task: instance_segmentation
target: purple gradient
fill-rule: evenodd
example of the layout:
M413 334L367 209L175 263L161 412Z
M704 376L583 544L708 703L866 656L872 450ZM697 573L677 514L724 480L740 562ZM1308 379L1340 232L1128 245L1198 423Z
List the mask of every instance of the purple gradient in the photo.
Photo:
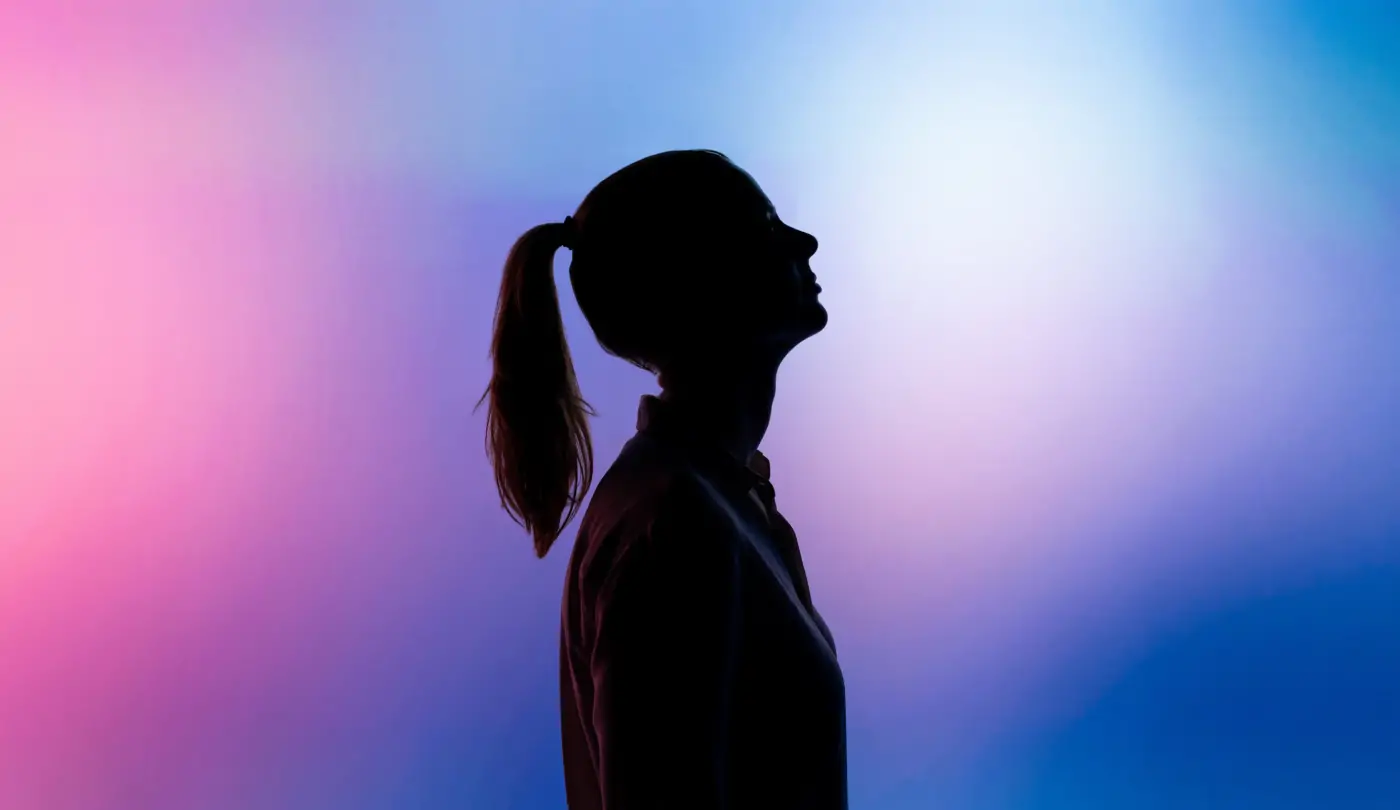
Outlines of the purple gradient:
M591 184L628 161L669 147L718 147L752 170L787 221L815 233L830 328L789 359L766 444L781 506L801 535L814 593L840 642L848 684L852 808L1392 808L1400 798L1400 202L1400 21L1380 3L1101 5L1071 19L1016 3L889 7L728 2L586 8L532 1L512 4L146 3L0 10L0 424L0 808L23 810L224 810L561 807L555 641L565 545L541 563L496 503L478 411L500 264L520 231L571 212ZM565 316L603 467L629 435L647 376L600 352L568 293Z

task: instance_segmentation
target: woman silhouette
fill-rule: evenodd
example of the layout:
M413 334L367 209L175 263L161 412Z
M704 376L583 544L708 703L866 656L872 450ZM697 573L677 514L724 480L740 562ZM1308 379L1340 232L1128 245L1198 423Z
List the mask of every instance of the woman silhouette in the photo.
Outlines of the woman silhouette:
M563 594L560 668L563 747L567 798L571 810L614 810L846 808L844 683L830 632L812 604L795 536L775 506L765 458L756 451L769 423L778 366L794 346L823 329L827 319L809 263L817 239L783 223L754 179L716 151L663 152L631 164L598 183L571 218L530 229L515 243L506 262L493 331L488 443L503 507L533 535L536 554L542 558L577 510L591 482L593 453L586 418L592 412L579 393L562 325L551 262L558 247L571 247L570 280L582 311L604 350L657 374L662 392L641 400L638 430L599 483L575 540Z

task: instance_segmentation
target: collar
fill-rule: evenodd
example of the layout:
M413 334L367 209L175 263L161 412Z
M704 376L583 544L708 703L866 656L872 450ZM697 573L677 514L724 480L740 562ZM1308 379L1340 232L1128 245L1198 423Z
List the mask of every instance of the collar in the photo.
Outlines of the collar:
M746 493L756 488L762 490L768 485L771 466L766 456L757 450L747 466L720 446L718 441L697 427L696 421L680 407L652 395L644 395L639 404L637 424L638 432L681 450L691 459L742 493Z

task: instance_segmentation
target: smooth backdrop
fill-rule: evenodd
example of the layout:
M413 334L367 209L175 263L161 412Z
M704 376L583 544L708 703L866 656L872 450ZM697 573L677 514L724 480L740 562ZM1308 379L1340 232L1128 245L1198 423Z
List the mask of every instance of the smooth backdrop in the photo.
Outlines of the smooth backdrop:
M1400 16L1383 1L933 2L440 0L20 2L0 7L0 809L13 810L473 810L562 808L556 652L561 581L573 530L544 562L499 508L482 447L489 330L503 257L522 230L569 214L593 184L629 161L670 148L719 148L756 175L786 220L815 234L830 327L788 359L766 442L781 506L800 532L816 598L839 640L848 686L852 810L1377 810L1400 807ZM583 391L600 411L594 427L600 471L632 431L637 400L655 381L598 350L568 290L564 252L557 273Z

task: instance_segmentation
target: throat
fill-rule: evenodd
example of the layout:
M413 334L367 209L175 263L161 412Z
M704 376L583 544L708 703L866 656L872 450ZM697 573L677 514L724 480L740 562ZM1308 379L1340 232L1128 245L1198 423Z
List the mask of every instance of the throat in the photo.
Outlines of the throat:
M771 416L772 395L762 396L750 391L704 391L668 389L662 392L660 399L675 410L687 429L699 437L715 444L745 465L749 464L758 448L768 427Z

